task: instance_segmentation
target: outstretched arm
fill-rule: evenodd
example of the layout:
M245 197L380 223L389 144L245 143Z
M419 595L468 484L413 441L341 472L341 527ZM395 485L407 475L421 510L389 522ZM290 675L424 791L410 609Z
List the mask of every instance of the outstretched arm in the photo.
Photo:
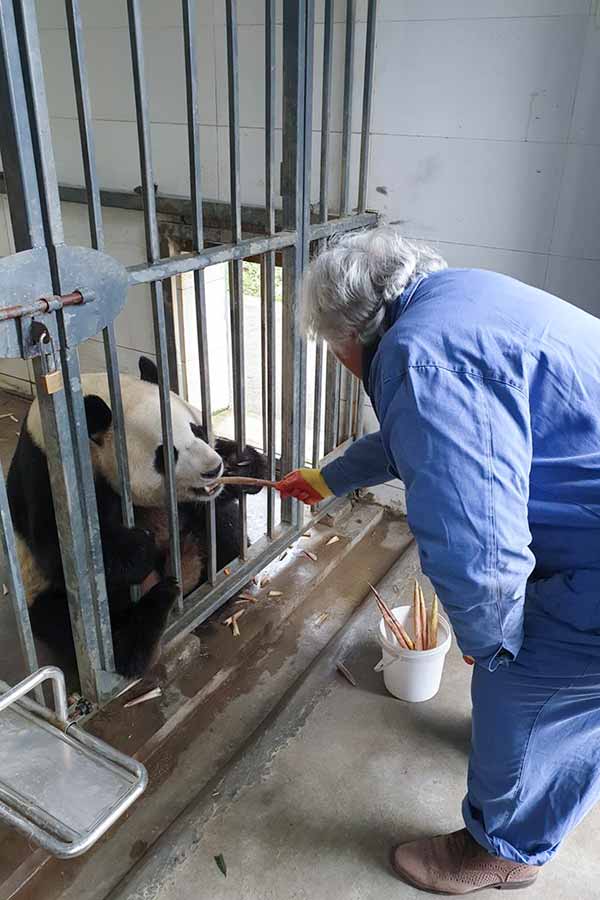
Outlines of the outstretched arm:
M300 468L291 472L277 485L281 495L293 497L307 504L313 505L330 496L342 496L362 487L368 487L383 483L397 476L390 470L388 461L383 448L380 432L375 432L362 437L350 446L343 454L321 469Z

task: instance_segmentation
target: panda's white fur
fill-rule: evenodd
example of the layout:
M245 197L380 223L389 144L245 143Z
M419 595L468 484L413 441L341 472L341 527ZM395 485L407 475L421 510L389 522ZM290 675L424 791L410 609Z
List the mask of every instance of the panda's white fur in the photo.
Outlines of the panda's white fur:
M156 448L163 443L159 392L156 385L122 374L121 384L132 496L134 505L144 507L162 507L166 504L164 478L154 465ZM222 470L222 458L205 442L193 433L191 425L201 426L201 413L172 392L170 396L173 442L177 450L176 477L177 498L179 502L203 500L206 487L211 485ZM90 442L94 470L101 473L115 491L119 491L119 483L116 456L114 449L114 434L112 426L97 443ZM82 394L99 396L110 408L111 402L107 376L104 372L82 375ZM44 446L38 402L34 400L27 418L27 428L34 443L43 450Z

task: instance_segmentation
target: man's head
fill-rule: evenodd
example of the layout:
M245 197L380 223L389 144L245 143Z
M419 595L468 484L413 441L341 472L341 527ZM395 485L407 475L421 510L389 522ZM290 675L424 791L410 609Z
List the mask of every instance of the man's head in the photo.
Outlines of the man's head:
M325 339L340 361L356 375L360 377L362 370L362 347L371 343L383 333L386 307L397 298L414 277L437 271L446 267L444 260L430 248L407 241L394 228L383 226L377 228L344 234L332 239L325 248L312 262L305 276L302 303L302 318L305 334Z

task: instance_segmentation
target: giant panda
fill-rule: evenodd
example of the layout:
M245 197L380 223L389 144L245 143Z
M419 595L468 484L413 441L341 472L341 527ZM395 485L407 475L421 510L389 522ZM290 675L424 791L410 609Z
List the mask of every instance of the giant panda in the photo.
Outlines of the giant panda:
M123 527L108 380L105 373L82 375L82 383L101 534L101 538L117 671L127 677L142 675L156 660L167 618L181 587L169 575L169 521L164 480L165 470L157 370L151 359L139 358L140 377L120 376L132 495L136 527ZM187 594L202 581L206 551L206 500L215 497L217 565L222 568L239 554L240 539L239 488L215 486L215 481L222 473L266 477L266 458L249 446L238 454L235 442L219 439L213 450L206 442L199 411L171 392L171 408L182 564L182 593ZM34 399L23 425L7 478L7 490L16 535L19 558L33 632L61 658L74 650L38 403ZM142 598L134 604L130 598L132 585L142 585Z

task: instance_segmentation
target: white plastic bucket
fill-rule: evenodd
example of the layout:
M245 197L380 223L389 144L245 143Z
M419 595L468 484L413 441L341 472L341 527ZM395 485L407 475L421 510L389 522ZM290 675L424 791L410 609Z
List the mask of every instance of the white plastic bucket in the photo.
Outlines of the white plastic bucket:
M400 647L381 618L378 631L378 637L382 650L382 659L374 669L382 671L386 689L396 698L411 702L421 702L433 698L437 693L440 686L445 657L451 647L451 630L448 621L440 614L438 624L438 646L427 651L407 650ZM412 637L412 606L401 606L391 610L394 617L408 632Z

